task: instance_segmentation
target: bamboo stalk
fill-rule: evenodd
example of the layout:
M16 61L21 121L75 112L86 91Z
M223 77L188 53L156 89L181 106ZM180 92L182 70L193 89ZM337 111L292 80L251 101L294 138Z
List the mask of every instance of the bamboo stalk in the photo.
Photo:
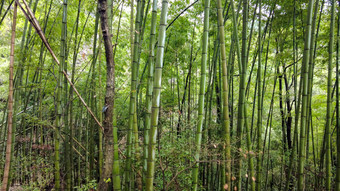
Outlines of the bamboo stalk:
M13 107L14 100L13 99L13 93L14 89L13 85L14 67L14 62L15 40L16 30L17 8L17 3L15 3L13 13L12 31L11 38L10 56L9 77L9 85L8 106L8 120L7 124L8 124L7 134L6 155L4 172L2 184L1 191L5 191L9 188L8 187L10 184L9 180L11 163L12 153L12 144L13 144L12 140L14 137L12 133Z

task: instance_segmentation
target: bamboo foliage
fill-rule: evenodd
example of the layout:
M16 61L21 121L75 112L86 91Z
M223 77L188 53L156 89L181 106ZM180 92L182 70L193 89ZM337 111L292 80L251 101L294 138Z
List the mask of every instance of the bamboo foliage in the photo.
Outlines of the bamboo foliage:
M52 0L0 0L1 51L0 60L0 89L9 93L8 97L0 91L0 166L1 190L31 189L50 190L208 190L340 190L339 75L339 11L335 0L283 1L271 0L209 1L178 1L171 3L167 0L126 0L98 0L97 5L87 1L72 1L62 0L59 4ZM25 17L17 20L20 33L14 29L17 6ZM15 41L20 44L19 54L14 54ZM7 33L12 19L13 15L12 37ZM53 48L58 48L58 55L53 52ZM167 24L168 15L173 19ZM158 14L158 6L163 8ZM7 73L7 62L10 68Z

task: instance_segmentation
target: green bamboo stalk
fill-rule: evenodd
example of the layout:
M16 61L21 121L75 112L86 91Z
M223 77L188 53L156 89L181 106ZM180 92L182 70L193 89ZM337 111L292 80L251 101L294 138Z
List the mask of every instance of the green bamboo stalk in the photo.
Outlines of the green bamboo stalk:
M71 152L71 148L69 143L70 141L68 115L68 92L67 85L68 85L66 77L63 77L63 85L60 85L61 91L65 91L63 93L63 99L60 103L63 105L59 105L61 113L63 119L63 123L60 123L60 125L65 124L64 126L64 130L66 133L64 145L65 145L65 160L66 186L65 190L70 191L72 188L72 170L70 154ZM60 63L60 67L61 65L63 71L67 72L67 18L67 5L68 1L64 0L63 3L62 25L61 36L61 46Z
M154 51L156 35L157 12L157 4L158 0L153 0L152 9L151 27L150 32L149 54L148 61L148 75L146 93L146 113L145 117L144 134L144 138L143 157L144 161L143 162L143 185L145 186L146 181L147 165L148 150L149 144L149 133L151 125L152 102L153 83L154 61L155 51Z
M313 81L315 61L314 60L316 55L314 53L314 48L316 48L316 36L315 32L316 30L317 16L319 4L319 0L315 0L314 13L312 22L311 35L311 39L310 56L308 68L308 75L307 104L307 114L306 121L307 119L306 126L306 137L307 135L306 144L307 142L306 151L306 161L308 161L309 147L309 134L311 126L312 116L312 97ZM308 181L307 183L308 178L307 176L306 180L305 185L309 185Z
M72 68L71 81L74 85L75 77L75 69L77 58L77 51L78 37L79 19L81 8L81 0L79 0L77 13L75 31L75 35L74 50L73 55ZM73 108L74 104L73 99L73 90L70 86L69 92L70 100L71 98L69 105L69 119L70 135L71 137L70 142L70 146L72 149L73 143L73 131L75 127L73 123L74 119ZM80 172L78 175L78 180L80 176ZM79 159L80 162L80 156L78 159ZM80 169L77 170L80 171ZM72 156L70 157L73 158ZM78 169L80 166L79 164L79 166ZM70 154L72 155L72 153Z
M306 134L306 130L307 100L307 94L308 72L308 64L310 57L310 48L311 34L312 12L313 8L314 0L310 0L308 6L308 13L306 18L307 28L306 26L305 36L304 49L302 65L300 89L302 90L302 94L301 117L300 136L299 149L298 172L298 189L299 191L303 191L304 189L304 169L306 153L305 138Z
M138 0L137 3L136 19L135 26L136 31L134 33L134 42L132 58L131 73L131 87L130 94L129 115L129 119L127 141L127 148L125 168L125 190L131 190L132 186L132 181L130 177L132 176L132 169L131 167L132 163L131 159L132 155L133 137L133 133L134 129L136 129L134 121L135 110L136 106L136 99L137 77L138 63L138 54L139 42L140 38L139 37L140 33L139 29L140 29L141 4L141 0Z
M340 120L339 97L339 67L340 57L339 53L340 43L340 12L338 12L337 25L337 35L336 44L337 42L336 51L336 121L337 141L337 161L336 172L335 189L336 191L340 191L340 147Z
M102 95L102 85L101 62L102 49L101 42L102 42L101 40L99 42L98 65L98 90L97 88L98 96L98 108L103 108ZM99 138L98 147L98 158L99 172L99 176L100 178L102 174L103 162L103 132L102 132L100 127L98 127L98 140ZM103 116L100 110L98 111L101 113L98 113L99 117L99 120L102 124L103 120ZM101 39L102 36L101 29L100 30L100 40Z
M244 113L245 119L244 117L244 122L246 137L246 143L248 155L247 154L248 164L248 173L249 171L248 180L249 182L251 187L250 190L255 191L256 187L254 178L255 178L254 172L253 157L251 153L252 152L251 137L249 128L248 123L247 111L247 107L245 103L244 105ZM248 183L246 186L246 190L248 187Z
M196 162L194 165L192 172L192 190L196 191L198 186L198 180L199 160L201 147L202 133L204 118L204 97L206 86L206 73L207 55L208 46L209 34L209 18L210 0L205 0L204 3L204 22L203 41L201 67L200 88L199 99L198 104L199 102L198 115L198 121L196 129L195 142L195 150L194 159ZM222 22L222 8L221 11L219 8L219 16L221 16L221 18L219 17L220 18ZM228 111L228 106L227 109Z
M93 111L94 110L96 109L95 98L95 83L96 73L97 53L97 39L98 29L99 19L98 6L97 9L95 19L94 33L93 50L92 57L91 70L92 72L90 82L90 89L93 90L89 92L90 99L90 105ZM95 138L95 124L94 120L91 120L89 125L90 131L89 129L90 147L89 149L90 153L90 162L89 160L90 167L89 165L90 175L89 180L93 180L95 177L95 169L96 169L94 165L95 147L94 136Z
M257 126L257 136L258 134L257 141L257 158L256 179L256 190L259 191L261 190L261 186L262 176L261 178L262 172L262 154L263 156L262 149L262 98L262 90L261 86L262 82L261 73L261 56L262 52L261 43L261 16L262 12L261 11L262 5L262 1L258 0L259 10L259 16L258 39L258 46L259 50L258 59L257 83L258 89L258 101Z
M233 38L235 42L236 46L236 51L237 55L238 63L240 70L241 72L242 70L242 66L241 62L242 64L241 50L239 44L238 31L237 27L238 21L237 23L238 16L238 12L237 14L235 13L234 0L232 0L230 1L232 13L233 20L232 18L233 24Z
M326 138L326 162L325 160L326 166L326 189L327 191L331 190L331 179L332 175L331 166L332 165L331 160L331 122L332 94L332 77L333 69L332 65L333 59L334 34L334 30L335 10L335 1L331 0L331 16L330 31L329 50L328 55L329 53L328 62L328 71L327 92L327 103L326 126L325 130Z
M292 149L289 160L289 164L288 171L286 179L286 189L290 188L291 187L290 180L291 175L295 161L295 154L298 147L297 136L298 138L298 124L300 109L300 90L298 94L297 85L297 55L296 36L296 12L295 1L294 1L293 24L293 60L295 64L294 67L294 91L295 107L295 117L294 132Z
M62 25L61 40L60 59L59 72L58 76L57 89L56 101L57 101L56 107L56 111L55 130L54 138L55 150L55 162L54 160L55 166L55 187L56 191L61 189L60 180L60 155L59 151L60 147L60 130L63 122L62 121L62 104L61 106L62 100L61 102L62 87L63 71L65 63L66 57L66 36L67 32L66 28L67 10L67 0L63 0L63 8Z
M131 66L133 63L133 46L134 40L133 42L134 36L134 27L133 23L134 19L134 0L131 0L130 5L130 12L131 10L130 17L130 43L131 59Z
M112 176L113 190L116 191L120 191L121 189L120 167L120 163L119 154L118 149L119 151L118 138L118 134L117 117L117 113L118 112L114 111L113 118L113 143L114 147L113 154L113 159ZM118 43L119 32L120 28L120 24L122 12L124 6L122 3L122 6L119 20L117 33L116 40L116 44ZM117 46L115 46L114 52L113 55L113 59L115 59L115 55L117 48ZM109 23L109 25L112 25L112 23ZM111 28L113 27L111 26L110 26ZM100 49L100 44L99 47Z
M111 36L112 34L112 28L113 12L113 0L107 0L107 13L108 25Z
M121 189L120 169L119 155L118 150L118 137L117 130L118 132L117 123L117 116L116 112L114 112L113 121L113 142L114 146L113 165L113 172L112 170L113 178L113 190L116 191L120 191Z
M240 69L240 81L239 96L239 100L237 126L237 149L238 147L237 155L236 176L236 184L235 186L237 190L241 190L242 180L241 172L242 170L242 156L241 152L242 152L241 144L242 136L242 132L244 128L244 124L245 112L244 113L245 105L245 83L247 67L247 36L248 14L248 0L243 0L243 19L242 40L242 60Z
M228 74L226 57L225 42L224 25L223 20L222 5L221 0L217 0L218 18L218 29L220 48L220 52L222 68L222 77L223 75L222 83L222 87L223 95L222 93L223 105L223 121L222 126L224 130L224 146L225 148L224 153L226 164L226 173L225 180L221 181L226 183L227 190L231 190L231 161L230 140L230 127L229 112L228 91L229 93L228 86ZM232 9L233 9L233 5L232 4ZM233 16L235 15L234 13Z
M163 65L164 49L166 34L167 17L168 11L168 4L169 4L167 0L162 0L162 8L161 13L159 30L158 43L156 58L155 69L155 74L154 81L152 107L151 124L152 126L150 130L149 142L148 157L147 171L146 184L146 191L153 191L154 174L155 168L154 170L155 162L155 151L157 132L158 119L160 102L161 85L162 69Z

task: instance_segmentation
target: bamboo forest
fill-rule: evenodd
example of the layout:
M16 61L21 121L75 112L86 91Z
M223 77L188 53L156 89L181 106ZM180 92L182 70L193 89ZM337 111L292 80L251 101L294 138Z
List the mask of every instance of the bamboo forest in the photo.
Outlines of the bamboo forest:
M340 0L116 0L0 0L0 191L37 191L41 190L60 191L224 191L340 191L340 116L339 75L340 53Z

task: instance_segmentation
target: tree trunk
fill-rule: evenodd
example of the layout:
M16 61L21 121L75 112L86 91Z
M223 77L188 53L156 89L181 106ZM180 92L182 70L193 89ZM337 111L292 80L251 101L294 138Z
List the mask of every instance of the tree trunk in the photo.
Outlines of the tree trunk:
M105 144L104 143L105 148L105 152L104 163L102 173L103 173L99 182L98 190L108 190L108 186L111 184L107 180L111 178L113 162L114 151L113 136L113 120L115 89L115 65L113 55L112 41L108 23L107 14L107 0L98 0L99 6L99 10L101 25L105 49L106 59L107 72L105 101L104 106L105 109L104 114L104 119L103 123Z

